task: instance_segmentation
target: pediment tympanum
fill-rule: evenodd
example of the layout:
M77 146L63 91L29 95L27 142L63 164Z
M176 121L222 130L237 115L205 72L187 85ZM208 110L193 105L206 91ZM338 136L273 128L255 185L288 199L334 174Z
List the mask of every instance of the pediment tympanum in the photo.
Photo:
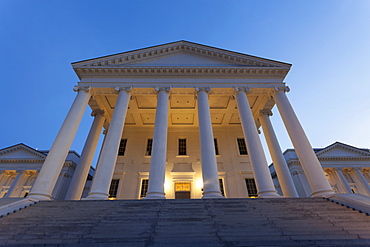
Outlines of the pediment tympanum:
M248 73L265 74L281 74L285 76L289 70L291 65L286 63L276 61L253 56L208 46L186 41L180 41L146 48L82 61L73 63L73 67L80 79L87 75L92 75L113 73L122 75L129 74L156 74L161 73L169 74L200 73L204 74L225 73L236 73L243 74Z

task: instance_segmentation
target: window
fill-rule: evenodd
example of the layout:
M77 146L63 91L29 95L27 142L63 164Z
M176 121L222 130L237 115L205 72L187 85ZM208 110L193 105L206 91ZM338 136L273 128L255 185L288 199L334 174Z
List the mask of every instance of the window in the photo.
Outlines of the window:
M258 197L256 183L255 185L255 180L253 179L245 179L247 189L248 193L248 197L253 198L254 198Z
M146 179L142 179L141 187L140 198L141 199L146 196L146 194L148 190L148 181L150 180Z
M153 139L147 139L147 143L145 155L147 156L151 156L152 148Z
M118 152L118 156L124 156L126 148L127 143L127 139L121 139Z
M215 153L217 155L219 155L219 152L217 140L218 139L214 138Z
M118 187L119 183L119 179L113 179L111 182L110 188L109 191L109 199L111 200L115 200L117 196Z
M237 140L239 152L240 155L248 155L246 144L244 138L237 138Z
M186 148L186 139L178 139L178 155L187 155Z
M225 196L224 189L223 180L221 177L219 180L219 185L222 197L223 196Z

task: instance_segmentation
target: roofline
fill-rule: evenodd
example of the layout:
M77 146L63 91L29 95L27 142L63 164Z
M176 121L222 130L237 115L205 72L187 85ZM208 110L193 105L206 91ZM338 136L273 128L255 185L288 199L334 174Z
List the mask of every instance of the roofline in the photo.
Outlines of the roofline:
M202 46L208 48L216 49L222 51L227 52L231 52L240 55L246 55L254 58L267 60L273 62L275 62L287 65L289 67L293 66L292 65L292 64L284 62L274 60L260 57L243 53L225 49L202 44L184 40L178 40L180 41L175 41L167 43L165 43L157 45L150 46L148 47L131 50L108 55L88 59L74 62L71 63L72 67L75 64L83 62L87 62L91 60L105 58L112 56L118 55L130 52L136 52L141 50L148 49L165 45L169 45L174 43L183 42L189 43Z

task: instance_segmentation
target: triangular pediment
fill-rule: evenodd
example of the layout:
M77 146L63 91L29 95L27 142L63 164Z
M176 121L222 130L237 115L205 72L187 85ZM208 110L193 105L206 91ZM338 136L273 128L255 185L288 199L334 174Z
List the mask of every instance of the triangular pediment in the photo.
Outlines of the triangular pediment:
M244 67L279 68L289 70L290 64L262 58L240 53L203 45L186 41L178 41L170 43L146 48L87 60L76 62L72 64L75 70L85 68L119 68L142 67L187 67L191 66L202 67L228 67L232 66L239 67Z
M46 155L26 145L21 143L10 147L5 148L0 150L0 159L42 159L46 157Z
M336 142L324 148L316 153L316 154L319 158L332 157L353 157L366 156L370 156L370 152L368 150L364 149L357 148L340 142Z

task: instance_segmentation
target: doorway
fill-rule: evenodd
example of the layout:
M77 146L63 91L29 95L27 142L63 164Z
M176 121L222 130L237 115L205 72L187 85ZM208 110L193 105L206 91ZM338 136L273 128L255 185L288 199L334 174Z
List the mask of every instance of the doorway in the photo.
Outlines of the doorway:
M175 185L175 199L190 199L191 197L190 198L191 187L191 183L189 182L176 182Z

